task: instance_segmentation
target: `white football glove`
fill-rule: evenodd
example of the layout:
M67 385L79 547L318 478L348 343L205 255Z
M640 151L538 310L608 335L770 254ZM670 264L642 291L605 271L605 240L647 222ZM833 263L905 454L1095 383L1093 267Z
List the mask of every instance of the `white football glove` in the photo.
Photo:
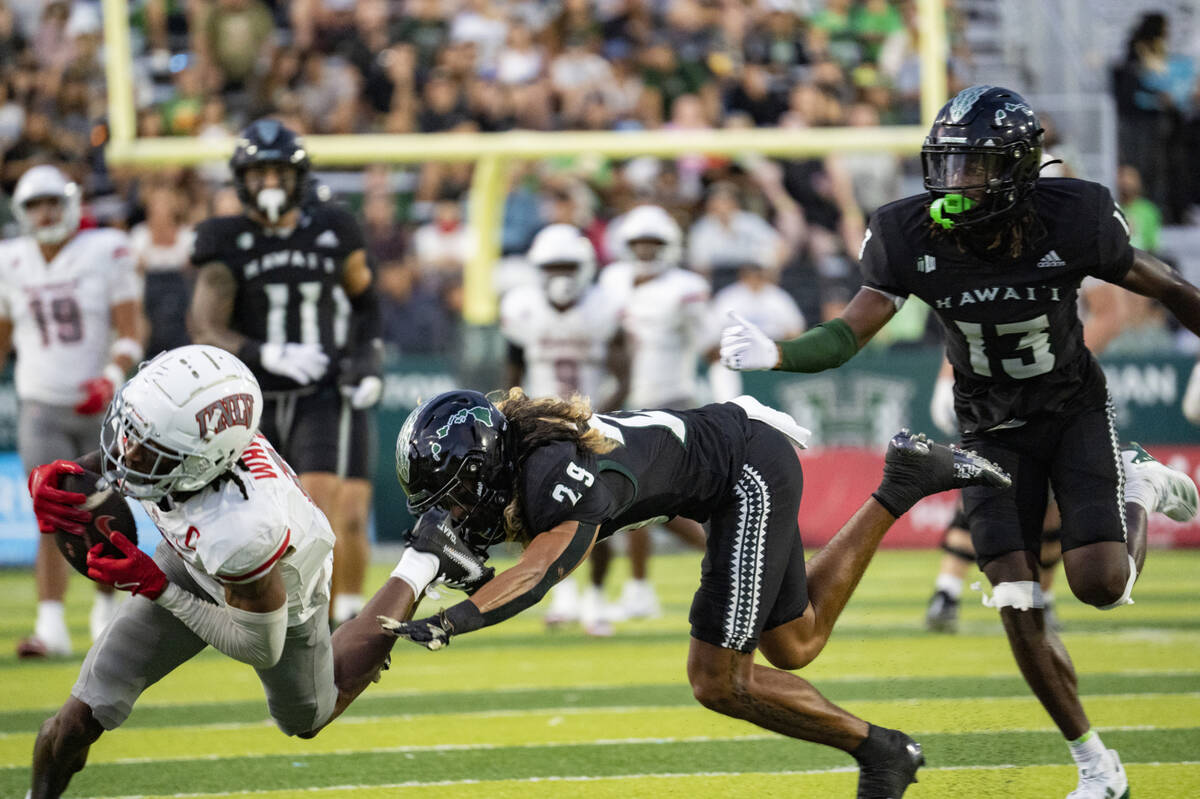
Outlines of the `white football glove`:
M751 370L766 370L775 368L780 363L780 353L777 344L755 325L731 310L728 315L736 324L726 327L722 332L720 350L720 359L722 364L731 369L740 371Z
M361 410L372 407L380 400L383 389L383 381L379 376L369 375L356 384L346 385L341 386L341 392L348 400L353 410Z
M958 422L954 404L953 386L954 380L952 376L940 376L936 381L930 405L930 414L935 425L945 434L951 436L957 436L959 432Z
M1200 361L1193 369L1184 393L1181 405L1182 412L1190 423L1200 425Z
M263 343L260 352L260 357L264 369L275 374L289 378L302 385L306 385L319 379L325 374L329 359L318 344L282 343Z

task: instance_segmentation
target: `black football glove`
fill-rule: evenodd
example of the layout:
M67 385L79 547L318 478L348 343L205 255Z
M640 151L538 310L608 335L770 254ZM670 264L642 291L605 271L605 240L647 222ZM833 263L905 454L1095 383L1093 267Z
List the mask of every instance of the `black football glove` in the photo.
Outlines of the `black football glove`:
M417 620L403 621L381 615L376 618L383 629L393 635L423 646L433 652L448 645L453 626L447 621L444 610L433 616Z
M423 513L409 536L409 546L418 551L433 554L439 560L439 574L435 581L457 590L461 590L470 595L494 577L494 568L485 565L486 551L482 555L465 543L455 529L447 511L435 508Z

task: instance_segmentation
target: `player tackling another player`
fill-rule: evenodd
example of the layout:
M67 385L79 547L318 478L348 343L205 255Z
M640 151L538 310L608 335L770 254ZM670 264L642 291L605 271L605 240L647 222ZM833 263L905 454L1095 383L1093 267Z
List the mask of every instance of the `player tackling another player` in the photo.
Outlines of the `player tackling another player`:
M442 648L456 636L497 624L534 605L581 562L599 539L677 516L711 523L706 554L690 615L692 633L686 671L695 696L705 707L785 735L838 748L855 757L860 767L858 799L899 799L924 761L920 746L903 732L874 726L826 700L810 683L791 673L815 659L891 523L925 495L966 485L1005 486L1009 478L985 459L902 432L890 442L881 485L825 547L806 564L797 522L802 486L801 468L793 446L803 446L809 434L788 416L747 397L686 411L654 410L593 415L583 399L530 398L516 388L496 404L474 391L452 391L432 398L409 414L397 439L397 473L414 513L449 513L467 543L478 551L507 538L524 547L517 564L489 580L481 577L471 598L414 622L380 617L388 631L433 650ZM757 650L772 666L755 664Z
M450 586L485 575L482 563L432 516L419 527L393 575L366 606L369 613L342 624L332 635L327 622L334 536L328 521L301 486L294 472L258 430L263 405L260 387L250 370L230 353L212 346L192 345L165 352L147 364L117 393L104 419L99 450L75 462L59 460L35 468L30 484L42 532L84 533L92 515L78 506L86 495L59 490L58 475L95 470L124 495L139 500L163 536L153 559L116 532L110 538L125 557L104 556L98 543L88 552L88 573L94 580L132 593L86 657L69 699L39 730L34 752L30 798L52 799L61 795L74 773L83 768L90 745L125 721L140 693L208 646L255 668L263 686L271 716L285 734L310 738L338 715L380 673L395 639L378 628L376 614L408 616L427 585L439 577Z
M1039 179L1043 132L1029 103L1011 90L983 85L963 90L940 110L921 151L927 192L880 207L872 219L860 255L865 283L840 316L795 339L776 344L750 323L725 329L720 357L731 368L817 372L844 364L885 325L910 293L924 300L941 319L954 375L954 400L963 443L1007 469L1015 478L1009 488L970 486L962 494L977 561L995 590L988 602L999 610L1014 656L1027 682L1067 740L1080 776L1068 799L1120 799L1129 795L1129 783L1116 751L1105 748L1081 706L1073 665L1060 639L1045 623L1038 571L1043 521L1051 485L1061 513L1062 562L1070 589L1083 602L1105 610L1128 604L1146 555L1146 515L1159 511L1180 522L1195 517L1200 496L1188 476L1161 465L1138 446L1120 447L1103 372L1084 344L1076 302L1081 280L1090 275L1159 301L1189 330L1200 334L1200 292L1157 258L1130 246L1128 224L1107 190L1099 184L1068 178Z

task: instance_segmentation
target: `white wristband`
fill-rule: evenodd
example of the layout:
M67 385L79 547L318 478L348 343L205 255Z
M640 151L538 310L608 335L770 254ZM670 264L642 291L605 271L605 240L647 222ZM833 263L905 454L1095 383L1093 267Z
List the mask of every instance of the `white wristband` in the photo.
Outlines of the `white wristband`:
M440 563L438 557L430 553L421 552L409 547L405 551L390 576L404 580L412 587L415 597L419 598L427 587L435 578L439 571Z
M115 340L110 347L110 356L114 358L120 356L124 356L129 358L135 366L141 361L144 355L144 348L142 344L135 339L128 337L122 337Z
M115 390L119 390L124 384L126 379L124 370L114 363L108 363L102 371L102 376L108 380L113 386Z

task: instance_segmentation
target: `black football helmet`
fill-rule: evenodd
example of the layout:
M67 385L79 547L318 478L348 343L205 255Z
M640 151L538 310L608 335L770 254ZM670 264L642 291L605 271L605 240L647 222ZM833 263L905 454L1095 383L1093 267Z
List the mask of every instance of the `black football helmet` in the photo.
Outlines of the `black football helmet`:
M941 108L921 149L925 186L931 197L930 214L935 223L948 230L968 228L1005 215L1027 198L1034 189L1041 166L1043 131L1032 108L1024 98L1008 89L986 85L976 85L963 90Z
M474 546L485 546L505 540L503 512L513 495L514 469L508 422L502 412L480 392L456 390L437 395L412 411L401 428L396 445L397 478L408 497L408 509L416 516L436 506L451 511L465 539Z
M244 207L260 212L273 223L286 212L300 205L307 187L311 163L301 137L275 119L261 119L252 123L239 134L230 163L238 196ZM267 190L258 190L247 185L245 178L246 172L250 167L269 164L287 166L294 170L294 180L282 190L282 196L263 196Z

